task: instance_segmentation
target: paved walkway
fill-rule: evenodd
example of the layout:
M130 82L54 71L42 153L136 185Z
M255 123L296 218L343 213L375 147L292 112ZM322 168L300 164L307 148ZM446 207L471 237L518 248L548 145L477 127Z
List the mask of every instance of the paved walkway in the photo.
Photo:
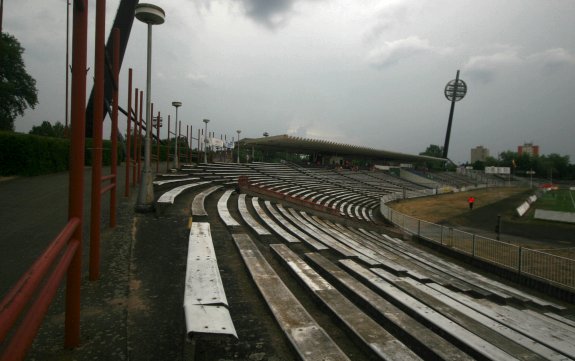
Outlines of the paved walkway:
M28 355L28 360L179 360L183 358L183 324L182 309L183 281L173 275L185 274L186 243L175 244L182 237L170 237L170 233L185 232L185 227L173 227L174 223L187 224L187 217L163 217L162 223L152 214L135 214L133 210L138 188L133 188L130 198L124 197L124 180L125 168L119 166L118 213L116 229L108 229L108 194L102 199L101 280L94 282L88 282L88 265L91 168L86 168L85 176L84 253L82 292L81 346L74 350L64 350L63 345L63 329L64 319L63 284L44 321L33 346ZM4 295L14 283L26 270L67 222L68 193L68 172L43 176L11 178L0 182L0 217L2 224L0 235L0 294Z

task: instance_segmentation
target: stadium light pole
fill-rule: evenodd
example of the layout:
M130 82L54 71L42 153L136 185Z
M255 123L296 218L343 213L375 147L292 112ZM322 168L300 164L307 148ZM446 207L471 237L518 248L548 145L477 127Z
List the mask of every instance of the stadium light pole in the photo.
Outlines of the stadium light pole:
M174 130L175 137L174 156L174 165L177 170L179 167L178 143L178 136L177 132L178 120L178 109L181 105L182 107L182 102L176 101L172 102L172 104L176 109L176 118ZM170 131L169 128L168 131Z
M152 45L152 25L159 25L165 22L165 13L163 9L155 5L145 3L141 3L135 6L135 17L147 25L148 30L147 49L147 68L146 111L146 126L145 149L145 156L144 165L142 171L142 180L135 209L138 212L149 212L153 210L154 195L153 188L153 180L150 163L151 157L151 134L152 130L151 121L151 67Z
M457 69L456 79L449 81L445 87L444 93L447 99L451 101L451 105L448 123L443 151L443 158L447 159L449 146L452 123L454 111L455 102L459 101L466 95L467 89L467 85L463 80L459 79L459 74L461 72Z
M207 163L208 163L207 158L207 145L208 141L207 124L208 124L210 120L208 119L203 119L203 121L205 124L205 128L204 147L204 162Z
M240 136L241 130L238 130L236 131L238 135L238 151L237 162L239 165L240 161L240 145L239 140L240 142Z

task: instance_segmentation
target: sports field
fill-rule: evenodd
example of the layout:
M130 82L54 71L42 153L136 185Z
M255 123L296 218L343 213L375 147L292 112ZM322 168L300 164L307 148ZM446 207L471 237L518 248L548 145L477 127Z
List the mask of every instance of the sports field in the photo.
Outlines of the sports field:
M447 222L458 216L475 214L479 213L481 208L497 203L503 200L514 199L519 196L517 206L530 195L529 190L524 188L505 188L492 188L480 189L467 192L451 193L435 196L405 200L392 204L392 208L402 213L424 220L435 223L440 223ZM473 210L470 210L467 201L471 195L475 198Z
M495 237L495 227L500 215L502 222L502 239L533 248L556 249L572 249L563 253L567 257L575 257L575 225L570 224L545 221L532 218L533 208L524 217L517 217L516 208L533 194L533 190L526 188L491 188L405 200L389 205L394 209L407 215L431 222L451 226L489 237ZM476 200L473 210L469 210L467 200L472 195Z
M575 192L567 189L560 189L547 192L542 194L533 206L534 208L548 210L564 212L575 212Z

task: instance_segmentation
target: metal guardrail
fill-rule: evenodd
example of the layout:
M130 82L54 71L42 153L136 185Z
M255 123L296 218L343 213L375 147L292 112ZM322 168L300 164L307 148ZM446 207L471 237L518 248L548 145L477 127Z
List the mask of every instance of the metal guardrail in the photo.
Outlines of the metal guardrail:
M68 272L79 272L78 264L74 267L70 266L75 257L81 257L78 253L80 249L80 242L74 238L74 233L79 227L81 223L79 219L73 217L59 234L30 268L19 280L0 302L0 346L6 339L10 340L0 356L1 361L16 360L23 360L37 333L62 280ZM79 309L79 298L80 286L68 277L67 288L68 293L72 292L73 296L66 298L66 317L75 317L74 310ZM66 327L66 337L79 337L77 329Z
M392 209L386 203L400 199L420 197L436 194L433 189L419 192L397 193L384 196L381 200L381 213L385 218L406 232L439 245L475 258L548 283L575 292L575 260L559 256L542 251L522 247L464 231L451 227L439 225L406 215Z

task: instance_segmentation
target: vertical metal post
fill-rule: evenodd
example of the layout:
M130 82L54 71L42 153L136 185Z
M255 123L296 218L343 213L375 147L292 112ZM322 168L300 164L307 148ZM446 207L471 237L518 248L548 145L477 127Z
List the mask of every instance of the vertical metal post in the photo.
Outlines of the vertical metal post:
M178 142L177 144L178 150L178 158L180 157L181 153L181 149L179 149L180 147L179 140L181 136L181 121L179 121L178 124L178 134L177 138ZM180 161L180 159L177 160Z
M237 130L238 138L238 151L237 162L239 165L240 161L240 136L241 130Z
M170 163L171 165L170 158L170 134L171 130L170 129L170 115L168 115L168 122L167 127L168 131L167 140L167 154L166 159L167 165L166 172L169 172L170 170Z
M73 239L79 241L79 246L69 267L67 275L66 292L65 333L65 347L70 348L77 347L80 343L80 297L82 262L82 252L84 169L85 123L87 46L88 6L87 0L75 0L73 10L72 81L70 158L68 219L76 218L80 222L73 235Z
M139 120L139 90L137 87L135 90L135 96L134 119L134 129L133 160L133 166L132 170L133 174L133 186L135 186L137 182L138 176L137 170L138 160L139 140L141 132Z
M69 135L69 112L68 114L69 108L69 71L70 73L69 66L69 20L70 4L69 0L66 0L67 5L66 20L66 46L65 77L65 83L66 81L65 90L65 136L68 137ZM0 23L1 25L2 19L2 15L3 0L1 0L2 2L0 5ZM0 34L1 34L2 30L0 24Z
M472 256L475 257L476 255L476 236L474 233L472 236Z
M112 121L111 138L111 173L113 176L114 187L110 190L110 217L109 224L111 228L116 227L116 205L118 184L117 163L118 154L117 150L118 146L118 118L119 84L119 70L120 66L119 62L120 52L120 30L117 28L113 28L113 70L114 84L112 96L113 101L111 123Z
M519 247L518 252L518 273L521 274L522 272L522 266L523 262L522 258L523 252L523 248L521 247Z
M142 141L143 119L143 92L144 91L140 90L139 99L139 126L138 153L137 157L138 167L137 171L138 177L138 183L141 184L142 177L141 166L141 155Z
M186 127L186 144L188 156L188 164L190 164L191 163L190 158L191 153L190 152L190 137L191 133L190 131L190 127L188 124Z
M178 153L178 135L177 137L178 131L177 132L178 124L178 108L182 106L182 102L172 102L172 106L176 107L176 120L174 123L174 168L178 169L179 167L180 169L180 164L179 159L180 157Z
M207 163L208 161L207 155L208 147L207 143L208 141L208 134L207 125L209 121L210 120L204 119L205 126L205 130L204 149L204 163Z
M153 210L154 195L153 188L153 180L150 161L151 153L151 136L152 132L151 105L151 75L152 41L152 23L147 23L147 38L147 71L146 94L146 133L144 153L144 166L141 173L142 179L139 192L138 199L136 206L136 210L142 212L147 212Z
M198 128L198 134L197 139L198 143L197 148L198 152L197 153L197 162L199 165L200 161L200 156L201 152L200 143L200 134L201 130L202 129Z
M92 141L92 174L91 197L90 234L89 281L96 281L99 277L100 239L101 194L102 174L102 132L103 124L104 96L105 46L105 20L106 0L97 0L96 5L96 18L94 76L93 138Z
M159 171L160 150L160 129L161 125L160 121L161 117L161 114L158 110L158 113L156 123L157 146L157 152L156 169L156 173L160 172Z
M125 197L130 197L130 179L131 157L130 153L131 151L131 130L132 108L132 68L129 68L128 81L128 100L127 113L128 111L126 130L127 128L126 153L126 158L125 165L126 169L125 182Z

